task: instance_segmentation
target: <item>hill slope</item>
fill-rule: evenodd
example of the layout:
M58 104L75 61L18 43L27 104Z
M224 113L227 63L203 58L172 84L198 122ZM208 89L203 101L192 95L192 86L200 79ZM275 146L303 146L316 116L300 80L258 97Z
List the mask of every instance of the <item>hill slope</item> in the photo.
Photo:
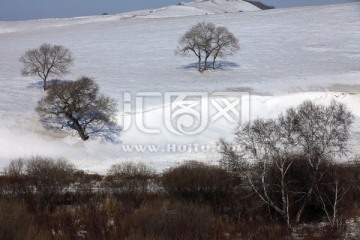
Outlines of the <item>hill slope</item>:
M261 9L247 2L240 0L198 0L198 1L187 3L182 2L177 5L157 9L134 12L133 16L138 17L152 18L169 17L178 17L198 15L208 15L230 13L244 12L253 11L257 11Z

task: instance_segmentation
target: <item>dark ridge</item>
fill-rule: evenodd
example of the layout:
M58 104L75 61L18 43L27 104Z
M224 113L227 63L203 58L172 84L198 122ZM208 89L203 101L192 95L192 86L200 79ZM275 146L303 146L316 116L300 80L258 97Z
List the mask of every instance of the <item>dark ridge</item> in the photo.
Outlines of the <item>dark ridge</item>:
M247 0L243 0L254 5L262 10L276 9L275 8L274 6L269 6L261 2L257 1Z

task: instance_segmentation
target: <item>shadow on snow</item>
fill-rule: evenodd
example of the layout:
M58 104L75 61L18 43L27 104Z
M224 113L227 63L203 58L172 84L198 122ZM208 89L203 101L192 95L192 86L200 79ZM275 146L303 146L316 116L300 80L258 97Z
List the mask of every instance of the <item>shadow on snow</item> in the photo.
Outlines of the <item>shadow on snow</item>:
M62 84L60 83L66 83L73 82L72 80L68 80L52 79L54 80L49 80L47 81L47 85L48 89L52 85L56 83ZM41 89L42 91L43 87L44 82L42 81L37 81L39 82L31 83L27 86L27 88L36 89Z
M87 128L86 133L89 139L99 139L103 142L110 142L114 144L118 144L121 143L120 139L120 135L122 131L122 127L116 124L98 124L94 125L88 125ZM74 125L72 121L69 121L66 117L56 116L49 116L45 117L42 117L40 120L45 128L52 131L57 132L63 131L68 132L72 134L77 134L77 130Z
M228 61L217 61L215 64L215 69L218 70L225 70L233 68L237 68L241 66L240 65L234 62ZM187 64L189 65L184 65L179 68L183 69L196 69L196 71L198 67L198 63L196 61L195 63ZM212 62L208 62L207 64L207 68L210 69L212 69L213 65ZM204 66L204 62L201 62L201 65Z

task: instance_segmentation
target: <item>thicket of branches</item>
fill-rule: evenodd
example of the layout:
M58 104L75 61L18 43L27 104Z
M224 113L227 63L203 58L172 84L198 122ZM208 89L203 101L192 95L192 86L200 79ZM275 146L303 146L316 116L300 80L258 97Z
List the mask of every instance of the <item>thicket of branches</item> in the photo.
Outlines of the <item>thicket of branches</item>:
M234 144L221 141L223 158L222 165L239 177L253 190L260 199L285 220L289 227L294 222L299 223L304 213L314 199L318 199L330 222L335 225L338 219L339 207L348 189L345 184L346 172L337 167L336 161L338 156L346 154L346 147L350 132L353 116L343 104L332 102L329 106L319 105L307 101L296 108L290 108L276 119L259 119L241 126L236 130ZM238 146L239 152L233 152L234 145ZM325 195L320 189L329 189Z
M91 174L80 171L65 160L40 157L33 157L29 159L14 159L5 170L5 174L0 177L0 238L4 240L25 239L68 240L81 239L192 239L265 239L269 240L290 239L295 236L305 239L329 239L329 237L343 237L347 234L345 221L357 216L360 199L360 163L336 164L321 167L326 171L316 187L316 195L307 203L301 222L329 220L327 227L308 229L297 228L294 224L292 230L288 228L282 214L270 208L242 177L218 166L212 166L197 162L187 162L157 175L148 165L134 163L123 163L112 166L106 175ZM311 185L311 170L305 167L303 159L298 158L293 161L294 168L289 169L287 180L293 179L298 187ZM272 179L269 185L268 194L274 203L281 204L281 199L279 173L276 166L272 166L266 180ZM336 213L332 212L336 204ZM356 239L357 235L349 235ZM333 225L334 216L337 216Z

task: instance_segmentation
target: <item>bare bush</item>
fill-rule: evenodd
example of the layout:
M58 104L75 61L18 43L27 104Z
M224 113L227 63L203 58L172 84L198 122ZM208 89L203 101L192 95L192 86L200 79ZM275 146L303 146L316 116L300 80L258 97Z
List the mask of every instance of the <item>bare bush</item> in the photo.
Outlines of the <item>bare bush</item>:
M204 202L211 203L215 205L220 203L226 199L227 194L231 192L231 184L232 184L230 175L224 170L218 167L204 164L199 162L191 161L169 170L164 173L162 177L162 184L164 188L171 196L195 202Z
M47 207L52 208L56 205L57 197L64 193L64 190L69 186L73 179L74 167L66 161L61 159L55 159L39 157L33 157L26 162L26 170L28 175L31 180L32 185L34 186L39 199L38 201L39 207Z
M122 201L123 205L126 205L129 211L138 208L142 203L145 199L146 200L150 195L158 193L159 187L156 181L155 171L151 168L142 163L125 162L125 163L113 165L109 171L106 178L108 186L113 195Z
M151 180L155 177L155 172L153 169L142 163L125 162L125 163L114 165L111 168L106 179L111 182L110 186L111 186L112 191L119 192L131 192L136 193L134 192L143 193L149 191L152 183Z
M24 200L32 203L33 190L32 192L31 181L26 173L26 160L22 158L18 158L11 161L7 167L5 167L4 172L5 174L2 178L0 175L0 194L6 197L10 198L14 198L18 200Z
M10 176L22 176L20 175L24 174L25 168L25 166L26 168L24 159L20 158L18 159L12 160L8 166L4 169L5 175Z
M148 178L152 177L155 173L155 170L144 164L142 163L126 162L124 163L118 164L111 166L110 171L109 169L108 175L116 177L125 178Z
M44 90L47 90L47 80L50 75L57 76L65 74L69 72L69 69L73 62L73 58L70 50L60 45L53 45L45 43L38 48L26 51L21 57L20 62L24 65L21 71L22 75L27 76L32 75L39 76L43 81L43 86Z
M44 98L39 101L36 110L39 114L43 123L49 128L54 128L71 127L77 131L82 140L86 141L89 137L89 133L95 136L103 137L107 140L114 140L112 135L117 135L119 131L114 119L117 111L116 102L114 99L99 94L99 87L94 80L86 77L83 77L74 82L60 83L55 83L49 90Z

